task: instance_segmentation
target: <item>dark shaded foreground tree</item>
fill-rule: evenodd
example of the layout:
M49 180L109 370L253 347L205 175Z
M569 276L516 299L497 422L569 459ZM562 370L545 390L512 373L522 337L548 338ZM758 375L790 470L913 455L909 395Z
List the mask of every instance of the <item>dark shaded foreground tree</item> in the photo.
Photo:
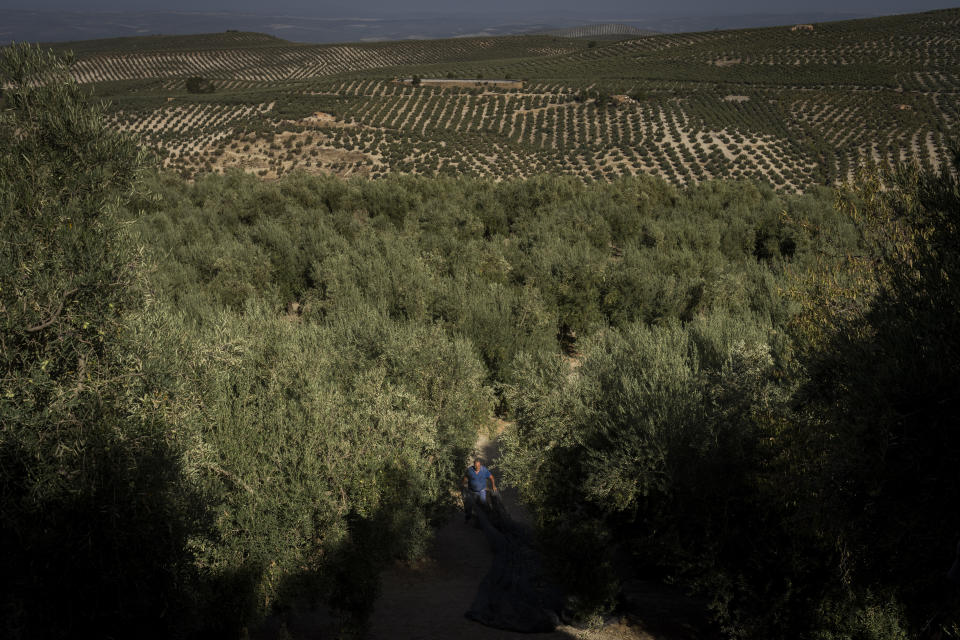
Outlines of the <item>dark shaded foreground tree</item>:
M166 403L147 352L135 341L124 318L138 307L137 254L125 236L123 207L144 161L134 140L106 129L100 106L93 105L70 78L66 61L28 46L15 45L0 51L0 84L5 85L0 114L0 312L0 541L4 560L0 604L0 625L10 638L170 636L185 622L192 581L187 539L200 523L196 499L182 479L179 447L157 408Z
M14 638L104 637L237 637L268 613L320 602L334 608L344 633L362 634L383 566L395 558L421 555L466 454L491 412L483 367L469 343L430 326L403 321L361 304L331 312L325 322L301 323L298 317L277 313L270 300L278 282L235 274L248 298L235 310L198 295L199 317L186 317L169 292L145 277L151 267L134 246L125 209L156 209L159 200L136 178L144 163L133 140L105 129L101 112L70 79L65 62L30 47L16 46L3 51L4 98L0 140L8 151L0 161L2 364L0 467L0 537L6 576L0 591L4 631ZM265 199L255 207L270 216Z
M833 552L842 565L841 580L846 589L837 596L840 603L860 609L871 598L887 605L886 618L896 617L905 630L929 637L960 638L960 592L945 578L960 531L960 511L943 507L960 501L960 484L956 480L960 441L960 263L960 150L954 149L954 172L946 168L939 173L909 165L893 172L863 172L855 186L838 198L838 207L859 225L865 250L861 255L844 255L837 269L812 271L803 313L793 323L807 378L796 399L814 409L810 420L800 423L796 443L808 450L807 486L811 502L807 510L811 524L833 543ZM834 604L831 616L845 609Z
M960 637L957 586L945 580L960 531L956 461L960 452L960 370L956 365L960 343L960 264L958 228L960 193L952 173L934 174L908 168L890 175L867 175L837 203L857 228L861 240L840 252L826 245L818 263L801 268L784 292L796 307L787 326L751 314L717 315L658 326L635 324L601 332L582 344L582 364L573 375L559 358L545 356L521 358L508 395L518 427L505 443L504 473L534 505L548 545L561 557L559 569L578 593L576 602L586 613L614 606L618 581L639 576L669 580L710 599L717 624L730 637L903 638L913 636ZM790 222L802 235L817 237L816 224L801 217Z

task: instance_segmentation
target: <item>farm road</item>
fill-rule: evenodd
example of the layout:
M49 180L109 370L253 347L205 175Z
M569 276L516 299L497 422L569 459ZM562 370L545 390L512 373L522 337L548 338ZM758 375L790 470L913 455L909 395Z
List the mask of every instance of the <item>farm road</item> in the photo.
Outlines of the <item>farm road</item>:
M560 627L555 632L543 634L523 634L490 628L465 618L464 614L470 607L481 581L491 566L492 554L483 532L463 522L462 514L457 513L437 533L428 559L415 566L398 565L383 575L381 596L377 603L371 626L371 637L376 640L516 640L534 638L538 640L653 640L651 636L639 629L618 623L609 624L600 630L581 630L570 627ZM515 520L530 523L530 514L518 500L515 490L505 489L500 493L508 511ZM495 461L498 455L497 444L482 436L475 447L487 461Z

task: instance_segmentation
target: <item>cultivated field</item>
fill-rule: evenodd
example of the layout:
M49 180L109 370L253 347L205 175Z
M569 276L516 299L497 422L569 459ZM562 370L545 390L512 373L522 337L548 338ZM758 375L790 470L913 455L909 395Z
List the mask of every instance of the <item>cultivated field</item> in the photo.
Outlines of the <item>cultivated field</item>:
M602 42L551 36L481 38L346 45L303 45L248 33L94 41L69 45L77 54L74 75L113 103L112 118L118 127L135 131L159 151L165 165L186 175L237 167L271 178L293 169L375 177L391 172L509 177L549 173L574 174L589 180L612 180L620 176L649 172L681 185L717 178L755 178L790 192L849 179L862 163L915 162L934 169L944 165L960 111L960 9L817 25L638 37ZM215 93L190 94L184 80L193 75L213 82Z

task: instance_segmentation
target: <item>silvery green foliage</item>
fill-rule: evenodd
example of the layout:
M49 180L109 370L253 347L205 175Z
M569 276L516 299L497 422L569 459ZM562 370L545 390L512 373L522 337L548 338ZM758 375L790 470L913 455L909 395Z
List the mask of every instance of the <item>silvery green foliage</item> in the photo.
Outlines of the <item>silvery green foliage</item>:
M143 164L136 142L104 127L102 112L70 78L66 61L27 45L14 45L0 50L0 146L0 317L0 471L0 535L9 560L2 594L3 628L13 637L52 637L93 632L117 635L146 620L149 634L164 635L177 625L162 612L183 610L179 586L187 585L189 559L183 547L193 525L193 499L181 483L177 445L151 401L161 397L153 373L145 368L147 351L133 342L124 317L137 308L138 253L125 234L123 205Z

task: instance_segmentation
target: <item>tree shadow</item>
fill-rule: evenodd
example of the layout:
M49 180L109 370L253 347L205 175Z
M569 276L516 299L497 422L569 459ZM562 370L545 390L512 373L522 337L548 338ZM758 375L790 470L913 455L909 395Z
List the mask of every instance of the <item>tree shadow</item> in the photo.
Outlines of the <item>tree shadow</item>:
M184 478L181 455L157 434L122 432L123 425L111 424L108 416L101 424L82 426L84 454L82 464L61 470L73 478L65 490L38 497L34 492L50 485L38 486L32 462L12 437L0 445L0 465L4 477L0 542L5 550L1 593L4 636L13 639L100 637L105 638L235 638L256 610L255 589L261 573L255 566L204 573L198 569L190 544L210 538L212 523L205 499Z

